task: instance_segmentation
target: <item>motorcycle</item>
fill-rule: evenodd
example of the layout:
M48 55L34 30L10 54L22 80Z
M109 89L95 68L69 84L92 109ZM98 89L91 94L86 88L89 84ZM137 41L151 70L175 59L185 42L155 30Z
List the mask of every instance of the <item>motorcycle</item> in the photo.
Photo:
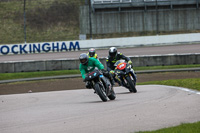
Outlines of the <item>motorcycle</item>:
M96 94L99 95L100 99L104 102L105 102L109 99L108 98L111 100L114 100L116 97L116 95L111 84L109 79L103 75L103 74L100 70L96 69L94 69L94 70L86 75L85 81L91 82L90 83L91 87L95 90Z
M115 68L115 73L116 77L122 85L123 86L127 88L127 90L128 88L130 92L136 93L137 91L136 86L135 88L136 84L136 77L134 75L134 71L131 66L131 65L127 63L123 60L120 60L118 61L114 64Z

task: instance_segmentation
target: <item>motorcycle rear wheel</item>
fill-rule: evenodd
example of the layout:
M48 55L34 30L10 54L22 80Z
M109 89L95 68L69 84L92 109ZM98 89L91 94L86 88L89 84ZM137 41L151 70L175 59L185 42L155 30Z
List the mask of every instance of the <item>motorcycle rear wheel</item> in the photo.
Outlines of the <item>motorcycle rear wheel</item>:
M126 79L130 87L129 90L131 92L136 93L137 91L135 87L135 82L131 80L132 79L128 76L127 75Z
M106 102L108 100L106 95L105 88L104 89L101 85L100 86L97 82L94 86L95 89L97 94L99 95L100 99L104 102Z

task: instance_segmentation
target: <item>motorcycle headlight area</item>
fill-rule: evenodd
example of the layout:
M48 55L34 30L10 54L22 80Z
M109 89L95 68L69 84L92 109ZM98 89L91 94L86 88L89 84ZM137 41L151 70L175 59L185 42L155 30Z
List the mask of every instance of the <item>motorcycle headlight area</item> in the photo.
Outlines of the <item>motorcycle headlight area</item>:
M103 76L104 75L100 75L98 76L102 78Z

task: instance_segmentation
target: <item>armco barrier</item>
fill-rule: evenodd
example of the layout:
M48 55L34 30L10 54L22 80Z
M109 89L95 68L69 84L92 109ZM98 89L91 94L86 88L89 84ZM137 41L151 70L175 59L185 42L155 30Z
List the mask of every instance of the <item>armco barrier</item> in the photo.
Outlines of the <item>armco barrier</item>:
M195 53L197 54L176 54L160 55L144 56L131 57L131 59L133 62L134 66L157 66L174 65L178 65L195 64L200 64L200 53Z
M64 59L60 60L51 60L37 61L33 61L13 62L6 62L0 63L0 73L7 73L22 72L41 71L61 70L69 70L78 69L79 67L79 60L77 59L62 60ZM193 54L175 54L161 55L141 56L136 56L130 57L133 62L134 66L157 66L164 65L162 66L169 65L177 65L196 64L200 64L200 53L197 53ZM100 58L100 60L106 67L106 59L104 58Z

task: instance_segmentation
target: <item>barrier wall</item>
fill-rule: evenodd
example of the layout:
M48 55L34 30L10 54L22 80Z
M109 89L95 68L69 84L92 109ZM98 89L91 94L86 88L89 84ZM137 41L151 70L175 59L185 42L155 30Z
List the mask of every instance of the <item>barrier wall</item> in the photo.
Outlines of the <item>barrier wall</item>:
M200 33L192 33L188 34L181 34L169 35L149 36L132 37L116 38L103 39L85 40L69 41L49 42L30 43L24 44L16 44L0 45L0 55L15 54L30 54L39 53L58 52L65 52L69 51L74 50L88 49L92 47L97 48L102 48L114 46L119 47L131 47L143 45L163 45L167 44L167 45L171 44L184 43L189 43L200 42Z
M34 61L14 62L4 62L0 63L0 73L8 73L23 72L42 71L61 70L68 70L79 69L79 60L77 59L73 59L69 60L54 60L38 61ZM178 54L162 55L142 56L136 56L130 57L133 62L134 66L148 66L175 65L197 64L200 64L200 53L195 53L197 54ZM100 58L100 60L106 67L106 58Z

